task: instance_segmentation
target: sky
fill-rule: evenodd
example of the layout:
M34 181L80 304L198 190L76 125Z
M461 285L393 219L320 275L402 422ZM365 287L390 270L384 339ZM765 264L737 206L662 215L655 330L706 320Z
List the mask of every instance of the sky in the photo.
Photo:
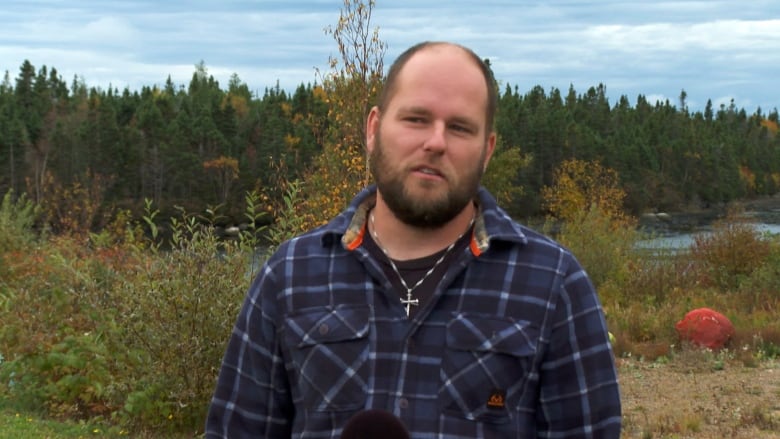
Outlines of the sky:
M702 111L709 98L715 109L732 102L752 115L759 107L765 115L780 107L780 0L621 0L480 0L376 0L370 23L387 47L384 59L386 69L401 51L422 40L445 40L463 44L490 61L502 90L508 85L523 95L537 85L548 92L555 88L565 95L572 86L578 94L604 83L611 106L625 95L633 106L639 94L651 101L668 100L679 108L679 96L684 89L690 111ZM25 59L37 68L54 68L69 85L76 75L89 87L139 90L145 86L163 85L169 76L176 86L186 86L200 61L225 90L233 73L258 96L276 85L291 92L300 85L320 83L317 71L328 73L328 57L338 56L336 41L324 29L337 24L344 0L3 0L0 9L0 72L8 73L13 84Z

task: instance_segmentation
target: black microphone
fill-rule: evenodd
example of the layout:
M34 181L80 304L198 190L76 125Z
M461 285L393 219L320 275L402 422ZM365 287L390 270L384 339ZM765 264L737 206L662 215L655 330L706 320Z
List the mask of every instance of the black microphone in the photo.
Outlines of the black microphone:
M381 410L372 409L360 412L352 416L346 423L340 437L342 439L410 439L410 435L400 420L392 414Z

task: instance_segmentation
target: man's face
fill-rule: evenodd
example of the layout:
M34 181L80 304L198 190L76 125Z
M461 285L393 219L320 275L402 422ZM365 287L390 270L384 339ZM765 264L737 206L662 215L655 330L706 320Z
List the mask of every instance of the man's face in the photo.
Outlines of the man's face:
M435 46L424 49L413 56L403 68L398 79L396 90L382 114L375 107L369 116L367 143L370 154L371 171L376 181L379 193L392 212L404 223L421 228L433 228L443 225L460 213L475 196L483 173L495 145L495 136L486 125L487 92L484 78L478 67L461 49L450 46Z

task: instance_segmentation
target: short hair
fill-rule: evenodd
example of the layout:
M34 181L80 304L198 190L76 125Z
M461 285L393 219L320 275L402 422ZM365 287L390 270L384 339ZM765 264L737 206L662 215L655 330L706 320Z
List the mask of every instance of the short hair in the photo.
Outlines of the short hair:
M397 88L397 83L398 77L403 68L412 56L426 48L437 46L446 45L457 47L464 51L474 62L479 68L483 75L487 91L486 122L486 135L489 135L493 128L497 106L498 97L497 88L492 70L487 61L483 61L474 51L466 47L456 43L430 41L426 41L417 44L407 49L399 55L390 67L385 79L383 88L379 96L378 106L380 110L384 110L393 96Z

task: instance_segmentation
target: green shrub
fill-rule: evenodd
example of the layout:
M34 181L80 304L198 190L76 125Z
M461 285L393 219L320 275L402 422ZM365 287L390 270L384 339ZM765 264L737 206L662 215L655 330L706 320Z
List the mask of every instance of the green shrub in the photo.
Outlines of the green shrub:
M629 265L629 272L624 281L619 285L625 293L622 297L624 303L643 303L653 306L660 305L674 298L680 299L685 291L692 291L698 288L698 278L692 267L690 259L686 254L679 254L672 251L648 252L640 251L635 258Z
M564 245L572 251L587 272L596 288L604 300L616 299L610 295L618 293L621 284L625 283L630 273L632 265L637 258L635 247L636 243L639 239L639 235L634 226L633 222L614 218L607 215L594 205L589 209L575 214L567 221L562 224L556 237Z
M8 282L11 273L9 267L15 259L20 257L21 252L29 251L36 238L33 228L40 212L40 208L32 202L23 194L17 198L11 189L5 194L0 202L0 310L9 308L13 300L13 292Z
M649 304L638 301L624 306L615 306L610 309L608 320L611 330L623 339L628 340L632 343L662 343L668 345L676 342L676 334L674 326L679 317L679 305L670 303L664 304Z
M4 195L0 204L0 256L4 253L20 250L24 248L34 240L34 236L33 227L41 209L36 205L23 194L16 198L12 189Z
M117 309L117 322L124 330L122 343L128 350L139 353L144 358L123 377L133 387L119 416L138 427L175 431L200 428L214 387L217 370L236 316L249 283L249 257L237 243L220 241L209 224L201 224L195 217L182 213L182 218L172 220L173 237L170 250L157 252L131 273L126 273L124 281L111 292L111 301Z
M202 426L226 342L251 278L257 235L250 230L235 241L218 239L210 222L182 212L180 217L171 219L172 237L169 243L138 241L137 227L131 224L126 233L97 233L87 241L73 237L52 238L43 246L22 251L10 262L4 283L9 291L7 306L0 307L0 354L0 396L17 401L21 407L44 409L51 416L108 420L136 431L196 434ZM153 225L153 215L146 220Z
M770 253L770 243L756 227L737 212L730 212L727 217L714 223L712 233L695 236L691 249L690 255L705 282L724 290L731 290L739 287L740 283L749 277L757 267L761 266Z
M111 344L115 338L110 325L112 314L98 307L93 299L96 284L70 240L58 240L45 249L31 251L16 259L10 268L11 275L6 278L11 292L9 306L0 309L0 350L6 359L0 366L0 390L22 406L31 409L45 408L50 414L61 417L89 418L108 413L120 397L120 392L112 393L116 363L122 361L123 350Z
M0 211L4 227L29 233L23 246L16 240L0 264L0 398L30 409L44 409L48 415L113 423L117 428L145 434L153 432L168 437L199 435L227 340L255 268L260 265L259 230L251 227L263 221L259 197L248 193L246 217L251 226L242 230L238 239L224 240L214 234L214 221L219 218L218 209L209 209L205 218L185 213L171 219L164 243L151 202L143 219L148 238L143 238L140 224L128 224L127 216L118 216L109 228L88 236L47 237L46 241L34 240L31 228L34 208L25 201L11 203L7 196ZM606 310L610 329L617 337L617 353L657 359L667 355L677 340L674 324L694 307L708 306L725 312L734 321L740 346L747 345L756 358L776 358L780 339L776 318L780 305L780 244L748 230L726 227L716 240L700 242L697 255L650 255L634 250L639 235L624 217L607 217L595 208L577 214L561 226L556 238L573 251L594 281ZM300 224L293 212L300 195L296 185L288 186L284 206L279 206L276 223L265 235L271 248L298 232ZM732 267L722 278L713 278L715 267ZM741 265L734 255L752 260L749 267ZM740 247L761 250L757 255Z
M283 197L283 203L278 208L276 215L276 223L269 231L268 238L271 249L275 249L283 242L301 233L305 225L304 220L297 212L297 206L303 201L301 186L301 182L296 180L288 182Z
M765 259L759 263L743 281L739 284L738 295L740 298L739 309L745 312L750 313L759 310L767 310L780 309L780 244L775 240L770 242L769 252Z

